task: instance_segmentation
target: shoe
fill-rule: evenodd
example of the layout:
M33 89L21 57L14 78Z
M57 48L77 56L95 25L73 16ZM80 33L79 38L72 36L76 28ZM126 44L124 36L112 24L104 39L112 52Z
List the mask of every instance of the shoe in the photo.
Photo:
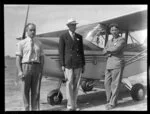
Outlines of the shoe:
M68 108L64 111L74 111L74 109L72 108Z
M75 111L80 111L81 109L80 108L76 108Z
M108 103L104 106L107 107L109 107L107 106L111 104Z
M116 107L115 106L115 105L106 104L106 108L105 106L106 110L110 110Z

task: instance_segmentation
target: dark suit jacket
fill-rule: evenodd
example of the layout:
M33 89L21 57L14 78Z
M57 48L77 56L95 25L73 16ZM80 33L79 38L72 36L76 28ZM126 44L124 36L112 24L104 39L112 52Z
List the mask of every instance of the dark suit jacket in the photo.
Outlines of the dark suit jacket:
M76 33L75 34L75 39L73 40L69 33L69 31L67 31L67 32L60 36L59 43L59 49L60 61L61 65L66 67L67 68L79 68L84 66L85 64L84 52L83 47L83 43L82 36Z
M116 41L110 40L108 41L104 50L105 50L105 51L108 55L107 63L106 68L107 69L113 69L122 67L124 65L123 62L124 64L123 48L124 48L126 44L125 42L125 38L119 37L115 40Z

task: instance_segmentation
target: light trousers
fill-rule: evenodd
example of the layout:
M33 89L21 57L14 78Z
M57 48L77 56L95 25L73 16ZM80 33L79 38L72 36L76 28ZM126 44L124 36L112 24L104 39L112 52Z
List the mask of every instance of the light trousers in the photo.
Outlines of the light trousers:
M66 80L67 78L66 87L66 92L67 104L67 108L71 108L73 109L77 108L77 101L78 91L80 83L80 81L82 73L82 68L70 69L65 68L65 73L64 71L65 75Z
M123 68L119 68L115 69L106 69L105 74L105 84L104 82L105 87L107 102L108 103L111 105L116 105L117 103L118 96L120 84L121 84L122 74Z

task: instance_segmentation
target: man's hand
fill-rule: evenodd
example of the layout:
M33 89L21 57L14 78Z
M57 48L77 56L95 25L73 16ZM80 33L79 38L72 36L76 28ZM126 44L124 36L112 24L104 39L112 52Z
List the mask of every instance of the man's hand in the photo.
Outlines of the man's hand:
M18 76L21 80L24 76L24 75L22 71L20 71L18 72Z
M65 71L65 67L63 66L62 65L62 70Z
M103 55L106 55L107 54L107 50L105 48L102 52Z

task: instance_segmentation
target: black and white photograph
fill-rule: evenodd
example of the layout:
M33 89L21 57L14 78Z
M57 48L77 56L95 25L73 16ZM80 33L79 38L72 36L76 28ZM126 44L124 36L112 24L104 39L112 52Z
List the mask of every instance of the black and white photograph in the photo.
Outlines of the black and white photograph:
M4 4L4 86L4 103L5 111L85 111L148 111L147 90L149 76L147 70L149 68L147 64L147 31L148 5L146 4L107 5L100 4L96 5L92 4L74 4L64 5L50 4Z

